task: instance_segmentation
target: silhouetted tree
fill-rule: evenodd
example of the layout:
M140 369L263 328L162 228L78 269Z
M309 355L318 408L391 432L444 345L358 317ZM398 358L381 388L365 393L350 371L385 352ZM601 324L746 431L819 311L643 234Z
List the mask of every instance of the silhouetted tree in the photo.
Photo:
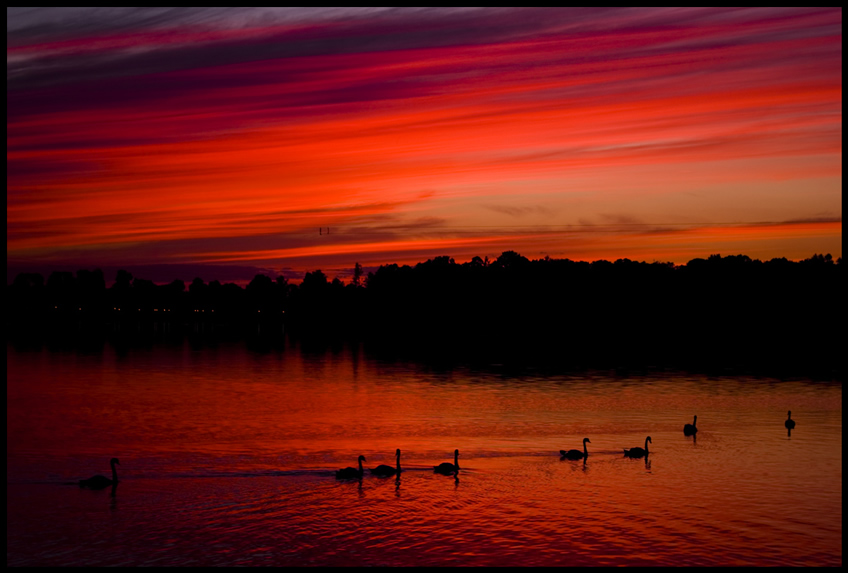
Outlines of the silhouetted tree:
M167 285L173 292L178 293L183 293L185 290L185 285L183 280L176 279ZM217 282L216 280L212 282Z
M301 284L301 290L306 293L323 293L329 284L326 276L320 269L315 271L306 273Z
M354 267L353 278L352 282L353 286L358 288L362 286L363 269L360 263L356 262Z
M19 273L13 281L15 288L23 290L35 289L39 290L44 287L44 277L39 273Z
M115 282L112 287L113 289L118 290L127 290L131 287L131 283L133 279L133 274L125 270L122 269L117 271Z
M165 320L172 321L177 319L184 310L186 291L184 280L175 279L170 283L160 287L160 297L157 304L160 311L168 313L160 320Z
M39 322L43 314L48 311L47 303L44 291L45 287L44 277L38 273L19 273L7 289L6 303L7 307L7 318L22 326L31 327Z
M519 268L529 262L527 258L514 251L505 251L497 258L493 264L494 265L501 268L508 269Z
M196 277L189 286L189 293L192 297L196 297L201 300L204 297L207 287L202 278Z
M104 296L106 287L105 284L105 279L102 272L99 268L92 271L85 269L81 269L77 271L77 284L80 292L85 293L85 298L89 298L97 296Z
M271 278L263 274L257 274L251 282L247 285L246 290L247 298L253 306L257 312L265 312L267 314L273 312L279 312L282 305L282 300L278 298L278 291L274 282Z
M279 306L280 310L285 311L288 307L288 302L290 295L290 289L295 285L289 285L288 280L282 275L278 275L275 280L274 296Z
M133 305L129 308L138 312L150 313L156 306L157 287L153 281L135 277L132 283Z
M78 309L76 298L76 280L73 274L69 272L52 272L48 278L46 286L46 290L48 298L48 303L59 310L66 312L76 311Z
M645 364L767 367L780 372L818 368L835 372L841 355L841 338L832 334L843 306L844 279L841 258L818 254L797 263L780 257L764 262L740 254L693 259L684 265L624 259L588 262L549 258L532 260L507 250L491 264L477 256L461 266L448 256L439 256L413 266L383 265L366 275L357 262L352 281L347 286L337 277L330 281L320 269L306 273L300 285L258 273L246 288L195 278L187 292L181 280L159 287L122 269L107 292L101 271L56 272L45 281L40 274L19 274L7 289L7 313L13 332L50 320L54 332L80 333L78 318L131 325L131 332L142 332L143 320L168 320L207 333L210 321L227 326L222 332L279 333L283 330L265 323L286 321L286 331L307 337L336 332L389 344L401 341L405 348L478 354L495 361L564 360L598 366ZM200 329L193 314L198 307L207 311ZM108 313L97 314L97 299L109 301ZM151 308L173 310L167 319L149 312Z

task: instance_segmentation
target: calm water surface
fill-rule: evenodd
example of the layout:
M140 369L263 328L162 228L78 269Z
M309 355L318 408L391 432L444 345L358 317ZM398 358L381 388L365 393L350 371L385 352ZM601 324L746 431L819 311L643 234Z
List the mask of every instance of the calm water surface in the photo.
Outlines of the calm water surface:
M294 346L260 353L237 343L197 349L183 345L91 353L7 350L7 565L842 565L842 389L840 383L677 374L624 376L609 372L569 375L508 372L498 366L436 370L418 364L375 360L357 350L307 354ZM394 449L402 449L402 479L366 476L361 482L335 480L334 471L367 457L366 467L394 463ZM79 489L75 480L109 472L109 458L118 456L120 484L115 492ZM584 436L591 440L587 462L560 460L559 449L580 449ZM432 465L451 460L458 447L461 470L457 477L433 474ZM625 459L621 449L642 445L651 436L649 459ZM682 426L698 414L697 440L683 435ZM790 408L798 427L788 436L783 424Z

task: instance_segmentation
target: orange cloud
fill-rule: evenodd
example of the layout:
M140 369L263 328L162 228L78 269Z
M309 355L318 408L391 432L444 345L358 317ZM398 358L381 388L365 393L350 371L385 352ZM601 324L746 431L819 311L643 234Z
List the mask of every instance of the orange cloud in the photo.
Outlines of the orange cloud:
M720 221L786 221L841 213L841 29L839 12L813 12L796 17L794 34L785 32L786 22L768 18L604 32L552 33L465 45L414 46L407 49L262 58L109 79L106 69L93 80L11 92L7 125L7 253L10 258L63 257L62 253L131 253L135 259L205 262L312 260L358 256L391 263L392 258L459 253L458 258L516 250L533 258L542 253L573 258L681 258L729 249L755 256L808 256L811 245L841 254L841 224L721 226ZM659 227L684 220L693 227L667 234L559 230L601 213L614 211L623 197L641 202L639 218ZM9 52L16 59L51 52L67 58L126 51L134 40L107 35L96 38L18 46ZM285 29L197 31L203 42L283 42ZM413 235L385 230L359 241L381 216L403 225L419 219L441 220L449 231L421 228ZM496 225L519 211L530 232L516 232L505 225L487 234L450 231L494 221ZM184 49L173 33L139 33L136 39L154 51ZM708 217L703 209L673 199L693 192L714 196ZM336 227L343 242L308 243L318 227ZM781 191L765 202L745 185L781 182Z

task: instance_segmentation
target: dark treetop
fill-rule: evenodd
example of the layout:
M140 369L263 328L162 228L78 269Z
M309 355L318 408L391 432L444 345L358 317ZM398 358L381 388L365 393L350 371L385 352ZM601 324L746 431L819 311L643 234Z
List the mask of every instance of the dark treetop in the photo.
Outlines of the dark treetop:
M345 286L338 278L331 281L319 270L307 274L300 285L289 284L285 278L257 275L246 288L195 278L187 288L181 279L162 286L120 270L108 289L102 271L53 272L45 282L41 274L19 274L7 289L7 325L9 336L67 338L193 334L214 336L279 335L283 330L304 340L343 338L363 340L404 353L422 353L432 356L474 357L501 362L554 362L577 366L642 366L743 368L783 373L842 375L837 359L842 340L844 273L842 262L820 254L799 262L777 259L764 262L741 255L690 260L686 265L637 262L628 260L584 262L559 259L530 260L510 250L491 262L477 257L463 265L444 255L413 266L384 265L365 276L357 262L353 280Z

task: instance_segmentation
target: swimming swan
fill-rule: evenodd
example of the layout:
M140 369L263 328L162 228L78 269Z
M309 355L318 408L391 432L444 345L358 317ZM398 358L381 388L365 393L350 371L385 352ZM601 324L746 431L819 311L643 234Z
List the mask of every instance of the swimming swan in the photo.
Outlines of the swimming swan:
M791 419L791 411L788 411L788 418L785 422L785 427L790 430L795 428L795 421Z
M336 471L335 476L338 479L361 479L364 473L362 463L366 458L362 455L358 456L359 469L349 467Z
M446 474L450 474L456 472L460 469L458 463L458 448L455 451L455 460L453 464L446 462L443 463L438 466L434 466L434 471L439 473Z
M568 451L560 450L560 453L562 457L572 460L577 460L581 459L588 458L588 453L586 445L587 443L591 443L588 437L583 439L584 452L574 449Z
M684 435L688 436L697 433L698 429L696 427L697 416L695 414L694 419L692 424L685 424L683 429Z
M648 447L648 443L651 442L652 444L652 440L650 436L648 436L645 441L645 445L644 449L642 448L636 447L629 449L624 449L624 455L628 457L634 458L638 458L649 455Z
M401 472L400 461L401 450L397 448L396 453L396 467L389 466L384 464L379 465L376 468L370 469L370 473L374 475L389 477L394 475L398 475L398 477Z
M112 480L102 475L96 475L90 478L83 480L79 480L79 486L83 488L96 489L103 489L107 487L117 485L118 481L115 464L120 465L119 459L113 457L110 461L112 472Z

